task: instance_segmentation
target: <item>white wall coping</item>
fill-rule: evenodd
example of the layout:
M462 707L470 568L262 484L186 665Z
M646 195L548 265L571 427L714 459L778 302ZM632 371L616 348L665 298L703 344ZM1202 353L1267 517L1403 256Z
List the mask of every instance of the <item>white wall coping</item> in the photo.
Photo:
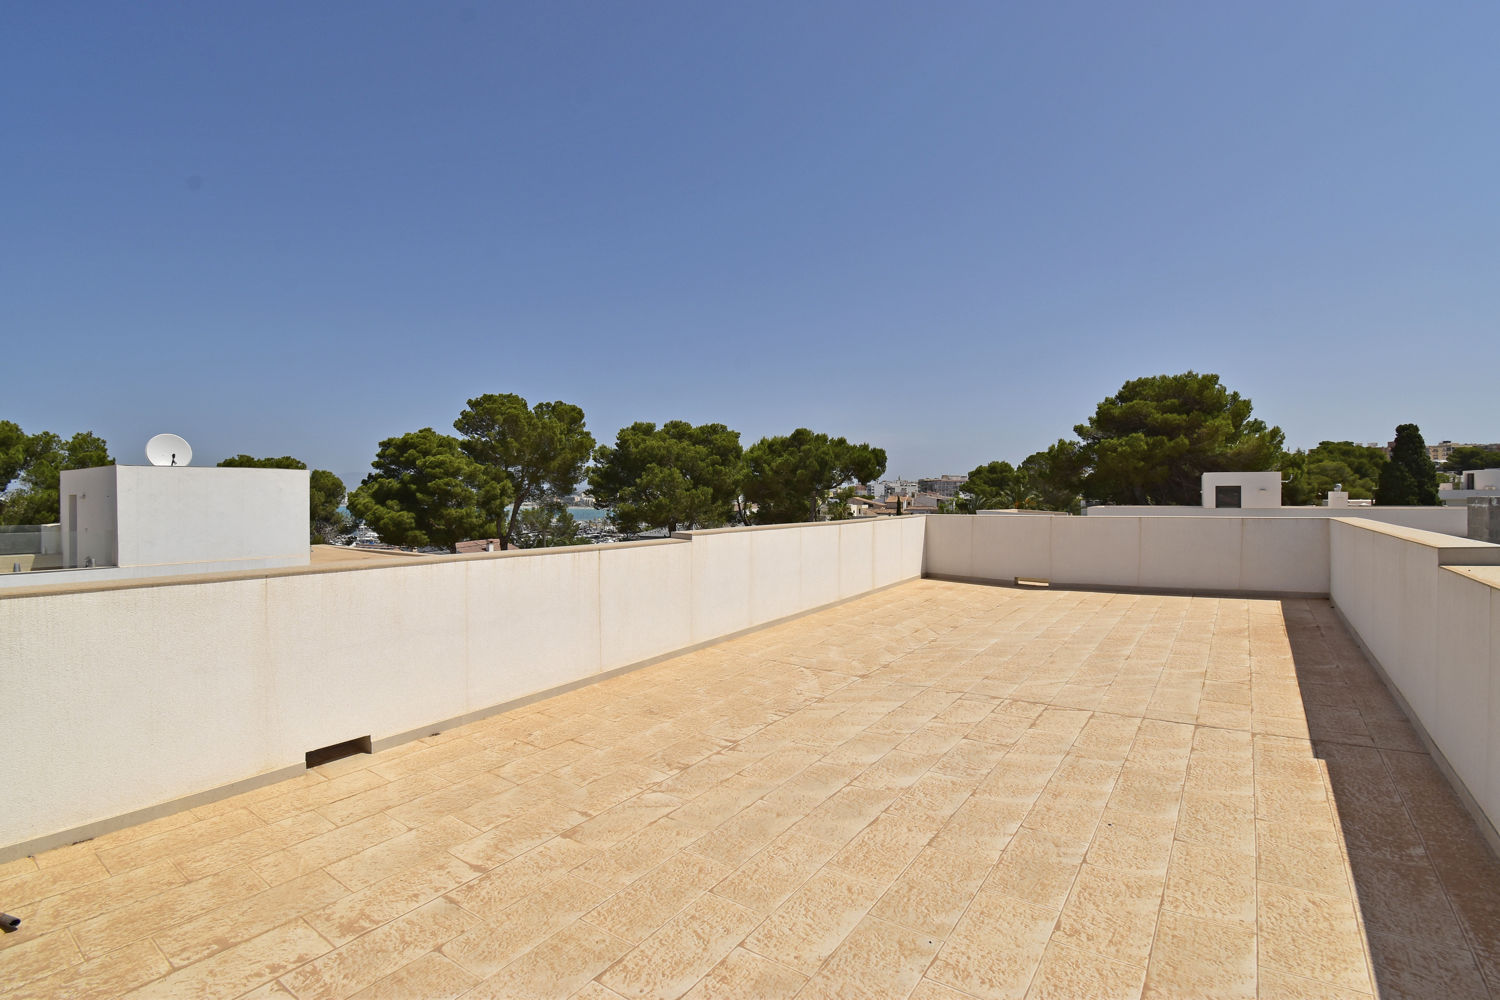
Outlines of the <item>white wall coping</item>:
M1500 564L1490 566L1456 566L1452 565L1442 566L1443 570L1461 575L1483 585L1500 590Z
M1448 558L1477 559L1479 563L1500 565L1500 545L1474 539L1368 520L1363 518L1340 517L1334 519L1335 522L1371 531L1440 550L1439 559L1440 565ZM1461 556L1447 557L1446 552L1462 552Z

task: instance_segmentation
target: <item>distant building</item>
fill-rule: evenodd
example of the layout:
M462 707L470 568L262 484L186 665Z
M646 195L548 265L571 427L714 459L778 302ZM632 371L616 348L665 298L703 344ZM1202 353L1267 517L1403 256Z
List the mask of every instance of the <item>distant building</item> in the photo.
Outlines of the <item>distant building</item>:
M875 499L887 500L896 496L911 497L920 490L917 482L897 479L877 482L870 495Z
M1426 450L1430 459L1437 465L1441 465L1448 460L1456 449L1463 448L1477 448L1489 451L1500 451L1500 443L1455 442L1450 440L1444 440L1434 444L1426 445ZM1384 445L1370 443L1369 447L1379 447L1389 459L1392 452L1394 440Z
M1207 508L1277 508L1281 506L1281 473L1277 471L1261 472L1222 472L1202 474L1202 507Z
M932 493L947 498L956 496L961 486L968 481L968 475L944 475L936 478L922 478L917 481L917 491L923 493Z

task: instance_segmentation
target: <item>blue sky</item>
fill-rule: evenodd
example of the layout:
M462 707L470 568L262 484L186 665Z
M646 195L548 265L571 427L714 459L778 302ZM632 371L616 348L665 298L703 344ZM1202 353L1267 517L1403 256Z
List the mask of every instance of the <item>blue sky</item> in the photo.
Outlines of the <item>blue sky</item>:
M202 465L233 453L293 454L357 483L381 438L429 425L447 430L468 397L491 391L579 403L601 441L632 420L724 421L749 441L803 425L886 447L892 475L958 473L996 457L1016 461L1065 434L1130 377L1189 370L1218 372L1299 447L1328 439L1389 440L1397 422L1419 422L1428 439L1500 441L1494 376L1500 356L1499 6L1485 3L510 3L65 4L21 1L0 6L0 347L6 360L0 414L31 430L97 430L127 464L159 430L184 434Z

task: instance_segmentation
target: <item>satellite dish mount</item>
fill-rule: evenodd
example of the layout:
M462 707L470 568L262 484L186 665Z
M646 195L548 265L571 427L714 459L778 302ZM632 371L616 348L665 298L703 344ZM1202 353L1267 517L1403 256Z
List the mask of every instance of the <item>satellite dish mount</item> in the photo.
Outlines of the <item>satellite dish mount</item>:
M146 455L152 466L167 467L186 466L190 464L192 456L191 448L186 440L176 434L164 433L151 437L146 446Z

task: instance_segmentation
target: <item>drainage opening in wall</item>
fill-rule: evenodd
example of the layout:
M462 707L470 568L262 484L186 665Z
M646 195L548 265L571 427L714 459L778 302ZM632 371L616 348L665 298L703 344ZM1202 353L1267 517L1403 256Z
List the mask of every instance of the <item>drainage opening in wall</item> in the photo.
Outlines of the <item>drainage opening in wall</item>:
M306 752L306 767L310 769L324 764L358 754L372 754L371 736L367 735L350 740Z
M1019 587L1032 587L1043 588L1050 587L1050 581L1046 579L1034 578L1016 577L1015 584Z

